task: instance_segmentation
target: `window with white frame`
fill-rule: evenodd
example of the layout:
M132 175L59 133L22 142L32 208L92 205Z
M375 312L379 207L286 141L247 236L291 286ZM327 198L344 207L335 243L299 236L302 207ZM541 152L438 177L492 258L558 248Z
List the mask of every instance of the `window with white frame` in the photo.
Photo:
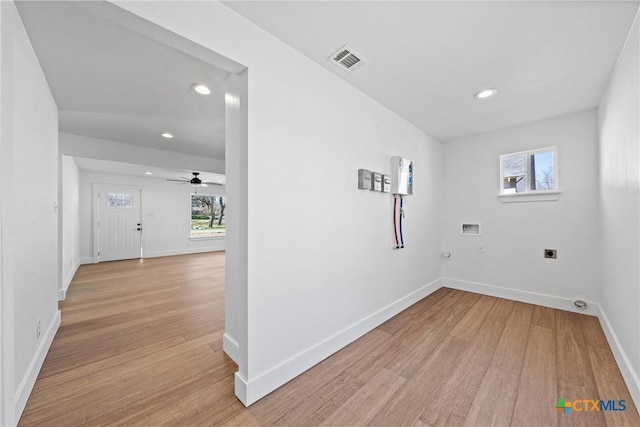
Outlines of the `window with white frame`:
M540 149L506 154L500 156L500 195L526 194L534 194L548 192L558 192L557 147Z
M226 235L226 218L225 214L226 200L225 196L192 194L191 197L191 217L190 238L222 237Z

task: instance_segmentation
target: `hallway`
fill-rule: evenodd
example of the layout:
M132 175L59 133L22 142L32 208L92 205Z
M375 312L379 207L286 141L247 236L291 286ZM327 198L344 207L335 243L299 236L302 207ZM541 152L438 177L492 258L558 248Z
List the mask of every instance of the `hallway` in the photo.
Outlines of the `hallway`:
M233 375L238 366L221 350L224 321L224 251L192 255L111 262L83 266L78 270L65 301L61 302L62 322L19 425L77 426L87 424L131 425L137 422L149 425L168 420L164 410L175 411L179 396L181 405L188 405L191 397L239 410L243 407L233 394Z

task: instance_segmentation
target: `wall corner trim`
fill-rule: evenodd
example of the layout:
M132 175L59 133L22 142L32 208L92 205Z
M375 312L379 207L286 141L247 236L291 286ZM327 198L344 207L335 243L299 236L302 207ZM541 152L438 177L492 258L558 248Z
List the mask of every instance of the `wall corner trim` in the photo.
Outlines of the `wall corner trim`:
M623 349L618 338L611 325L605 312L601 306L598 316L599 320L615 359L621 372L624 381L633 399L636 408L640 413L640 380L637 372L633 369L633 365L630 361L627 355Z
M241 402L245 407L248 406L247 402L248 384L246 380L241 376L240 372L236 372L234 377L235 381L235 395Z
M37 350L29 366L25 375L17 388L15 395L15 408L16 420L19 420L34 386L39 373L58 329L61 323L61 311L58 310L53 318L41 340Z
M437 279L363 318L324 340L317 343L291 358L275 366L252 379L246 380L236 373L236 395L247 407L331 355L375 328L386 321L442 287L441 280Z

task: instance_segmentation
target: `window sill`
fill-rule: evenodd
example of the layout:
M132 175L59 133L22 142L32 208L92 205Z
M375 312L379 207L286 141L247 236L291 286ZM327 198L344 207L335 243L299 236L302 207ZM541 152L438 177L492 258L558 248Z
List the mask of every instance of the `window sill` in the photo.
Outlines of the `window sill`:
M226 235L221 235L223 236L211 236L193 237L189 237L189 240L192 241L214 240L221 240L225 239Z
M547 191L542 193L538 192L527 193L513 194L502 194L498 195L499 201L503 203L522 202L528 202L551 201L557 201L561 195L561 191Z

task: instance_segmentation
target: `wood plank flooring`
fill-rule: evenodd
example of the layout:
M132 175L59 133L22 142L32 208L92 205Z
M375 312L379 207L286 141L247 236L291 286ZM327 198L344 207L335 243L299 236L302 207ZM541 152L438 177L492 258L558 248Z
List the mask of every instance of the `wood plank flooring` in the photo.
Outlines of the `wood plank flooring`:
M218 426L510 426L640 426L640 420L596 318L445 288L434 293L246 409L233 395L233 374L238 368L222 351L224 308L224 252L106 263L80 267L62 306L62 323L21 419L20 426ZM625 399L626 411L572 411L564 415L554 407L559 396L565 399Z

